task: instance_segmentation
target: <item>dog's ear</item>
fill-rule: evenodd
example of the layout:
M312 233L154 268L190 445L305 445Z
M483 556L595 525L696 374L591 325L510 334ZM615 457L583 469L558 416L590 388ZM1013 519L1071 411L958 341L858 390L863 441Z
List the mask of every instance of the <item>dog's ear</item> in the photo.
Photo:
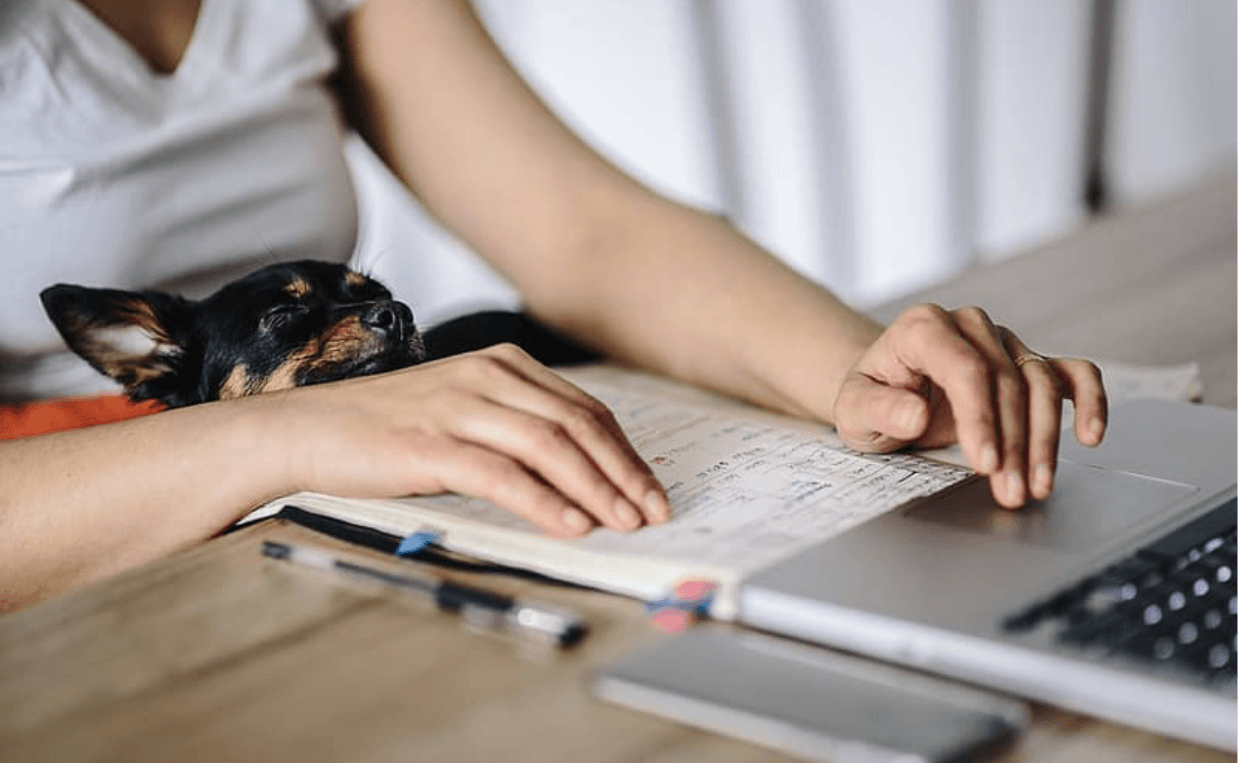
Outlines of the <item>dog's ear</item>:
M134 292L110 289L100 289L61 284L45 289L40 296L46 312L70 348L100 372L119 382L133 400L157 399L175 405L171 398L181 393L185 374L184 361L191 330L191 303L180 297L152 291Z

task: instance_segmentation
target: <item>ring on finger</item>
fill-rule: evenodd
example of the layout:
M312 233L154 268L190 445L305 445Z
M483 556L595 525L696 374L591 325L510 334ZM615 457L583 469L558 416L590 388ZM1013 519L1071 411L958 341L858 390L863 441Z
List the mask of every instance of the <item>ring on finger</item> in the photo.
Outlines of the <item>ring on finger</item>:
M1022 353L1015 357L1013 361L1016 367L1020 368L1027 363L1031 362L1048 363L1048 360L1043 356L1035 352L1029 350Z

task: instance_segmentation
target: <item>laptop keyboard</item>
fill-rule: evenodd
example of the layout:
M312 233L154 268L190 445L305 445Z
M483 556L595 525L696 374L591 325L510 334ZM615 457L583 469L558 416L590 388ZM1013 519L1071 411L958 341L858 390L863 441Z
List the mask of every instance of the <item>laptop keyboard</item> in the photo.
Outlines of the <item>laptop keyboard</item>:
M1238 613L1235 578L1238 571L1235 528L1238 503L1233 499L1102 570L1006 619L1005 628L1012 632L1026 632L1048 625L1055 627L1056 640L1067 649L1082 651L1096 658L1115 657L1165 666L1194 675L1207 682L1233 686L1235 679Z

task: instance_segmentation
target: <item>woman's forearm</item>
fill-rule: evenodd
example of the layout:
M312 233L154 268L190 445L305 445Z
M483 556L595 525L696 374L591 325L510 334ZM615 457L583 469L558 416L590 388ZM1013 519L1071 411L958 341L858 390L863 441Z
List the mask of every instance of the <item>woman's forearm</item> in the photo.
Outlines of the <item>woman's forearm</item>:
M532 311L612 355L775 408L827 419L843 373L877 334L875 326L781 264L722 220L659 198L609 163L574 136L516 75L464 1L428 3L370 0L351 16L341 35L353 121L382 158L431 211L516 283Z
M0 594L0 610L12 609L59 591L148 561L212 536L261 502L281 494L288 487L278 453L267 448L252 405L232 403L183 409L115 424L0 443Z
M525 291L531 309L613 356L777 410L827 420L845 374L880 333L880 327L757 246L725 220L635 191L628 197L599 205L600 234L590 239L592 249L568 260L556 272L556 281Z

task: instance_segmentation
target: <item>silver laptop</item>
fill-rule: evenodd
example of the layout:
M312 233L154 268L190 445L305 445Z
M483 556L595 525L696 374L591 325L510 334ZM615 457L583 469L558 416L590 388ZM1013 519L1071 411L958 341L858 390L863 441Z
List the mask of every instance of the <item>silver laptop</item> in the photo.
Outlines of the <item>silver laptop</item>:
M740 619L748 625L943 674L1092 715L1229 750L1235 749L1238 712L1235 696L1235 546L1236 420L1234 411L1177 403L1136 401L1114 409L1104 446L1092 450L1064 442L1053 497L1015 513L996 507L985 482L978 479L855 528L756 575L740 588Z

